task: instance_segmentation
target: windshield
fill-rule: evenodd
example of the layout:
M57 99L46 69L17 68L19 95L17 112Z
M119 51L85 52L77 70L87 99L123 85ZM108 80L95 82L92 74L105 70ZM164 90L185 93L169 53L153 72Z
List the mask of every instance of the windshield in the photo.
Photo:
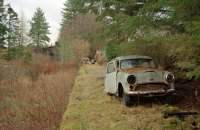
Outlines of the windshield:
M153 60L149 59L129 59L125 60L122 60L120 66L121 64L121 68L124 69L126 69L136 67L146 67L155 68L155 64L154 64Z

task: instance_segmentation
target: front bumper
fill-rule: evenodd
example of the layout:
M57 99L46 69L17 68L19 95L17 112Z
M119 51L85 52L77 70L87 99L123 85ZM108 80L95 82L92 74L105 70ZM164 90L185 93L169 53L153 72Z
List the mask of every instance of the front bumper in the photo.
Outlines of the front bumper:
M161 90L147 91L130 91L126 93L127 95L134 96L146 96L151 97L160 96L164 96L169 94L173 94L175 91L175 89L170 89L168 90Z

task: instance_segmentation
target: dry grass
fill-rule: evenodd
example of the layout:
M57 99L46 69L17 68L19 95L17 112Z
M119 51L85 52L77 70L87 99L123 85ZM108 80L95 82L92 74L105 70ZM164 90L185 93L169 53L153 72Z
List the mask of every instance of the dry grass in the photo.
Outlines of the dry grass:
M53 130L58 129L59 124L62 118L63 113L65 110L68 102L68 98L76 75L77 68L75 64L66 65L62 65L55 61L53 61L47 57L40 55L39 57L37 54L34 58L32 63L26 64L22 62L18 61L13 61L8 63L1 61L1 65L0 84L0 129L5 130Z
M63 123L62 121L60 130L191 130L191 121L195 120L200 123L200 117L187 118L186 121L182 121L178 118L174 118L164 119L162 112L167 110L169 111L177 109L179 110L181 108L176 108L171 106L159 104L142 105L136 107L128 108L121 104L120 101L115 98L112 98L103 93L103 88L104 90L103 84L104 68L96 65L89 65L82 67L76 80L74 88L70 99L68 108L63 118Z

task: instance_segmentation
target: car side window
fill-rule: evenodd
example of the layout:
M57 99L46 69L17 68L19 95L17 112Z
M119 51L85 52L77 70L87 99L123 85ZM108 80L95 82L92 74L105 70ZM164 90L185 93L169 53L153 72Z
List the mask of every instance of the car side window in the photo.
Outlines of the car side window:
M107 73L110 73L115 72L115 66L113 62L111 63L109 63L107 69Z

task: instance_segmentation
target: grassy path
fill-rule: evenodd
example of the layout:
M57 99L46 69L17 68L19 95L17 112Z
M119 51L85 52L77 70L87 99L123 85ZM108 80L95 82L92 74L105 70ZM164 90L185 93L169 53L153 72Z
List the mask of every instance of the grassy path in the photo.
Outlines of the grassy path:
M153 104L148 106L144 105L139 106L130 108L123 106L116 98L112 98L106 95L103 90L104 89L103 84L104 68L100 66L96 65L86 65L81 68L77 77L76 81L70 100L68 108L63 117L63 121L62 121L60 129L63 130L165 130L163 129L170 130L177 130L181 129L185 130L190 129L189 123L193 122L193 118L187 118L186 121L182 121L176 118L164 119L162 116L162 111L170 109L174 109L175 108L165 105Z

